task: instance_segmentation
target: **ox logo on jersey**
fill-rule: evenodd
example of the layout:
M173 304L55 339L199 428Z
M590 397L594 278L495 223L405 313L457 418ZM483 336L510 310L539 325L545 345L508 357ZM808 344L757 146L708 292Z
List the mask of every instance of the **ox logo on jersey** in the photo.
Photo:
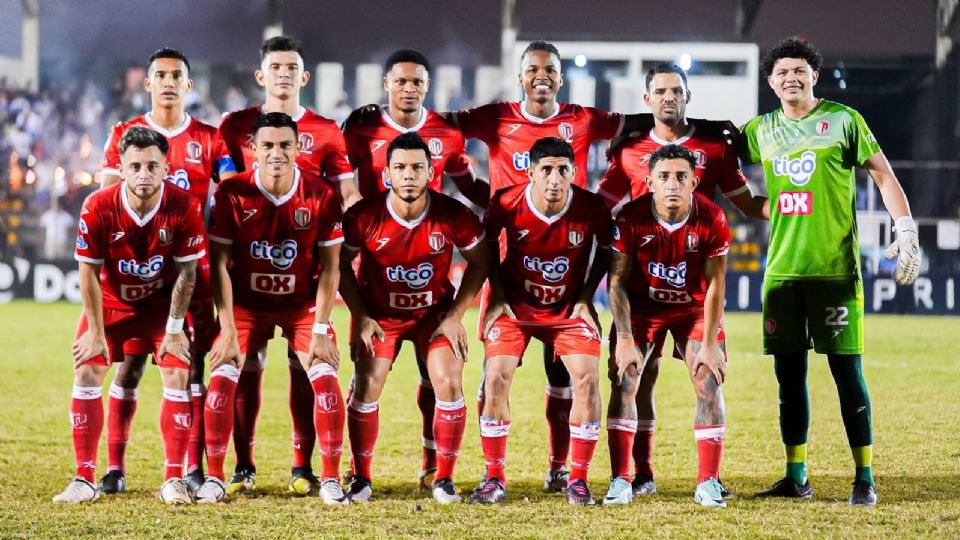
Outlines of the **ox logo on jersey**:
M414 310L427 308L433 305L433 291L427 291L412 293L399 293L391 292L389 295L389 305L393 308L407 310Z
M172 240L171 234L169 228L165 227L160 227L158 230L158 238L161 245L169 244Z
M566 291L566 285L552 286L538 284L526 279L524 285L525 290L539 300L542 304L547 305L553 304L560 301Z
M431 155L432 159L442 159L443 149L443 142L438 138L430 138L428 141L428 145Z
M828 131L830 125L828 121L819 121L816 125L816 132L821 135Z
M396 283L404 283L414 289L420 289L426 286L430 281L434 274L434 269L431 263L424 262L415 268L406 269L400 265L386 268L386 275L389 281Z
M553 260L541 261L540 257L532 257L524 256L523 264L525 269L536 272L540 272L547 281L552 282L561 281L570 268L569 258L561 256Z
M300 133L299 136L298 141L300 145L300 151L307 154L313 154L312 150L315 142L313 135L309 133Z
M283 270L289 269L298 255L297 244L296 240L288 239L279 244L273 245L266 241L252 241L250 248L250 253L252 258L257 259L269 260L274 267Z
M442 252L446 244L446 240L442 232L432 232L429 237L428 241L429 245L433 251L433 254L438 254Z
M671 285L677 288L681 288L685 286L686 270L686 262L682 262L676 267L668 267L662 263L656 262L650 262L648 265L648 271L651 276L667 281Z
M699 247L699 238L698 234L694 231L688 231L686 235L685 242L685 252L697 252Z
M695 156L696 162L696 168L704 168L707 161L707 156L702 150L698 149L693 152Z
M568 239L571 247L579 247L582 243L584 239L584 235L582 229L573 229L568 232Z
M810 191L782 191L777 198L777 207L780 215L811 215L813 212L813 193Z
M570 123L566 122L562 122L558 127L558 131L562 139L568 142L572 139L574 132L574 128Z
M291 294L295 292L296 276L291 274L279 274L251 273L251 289L255 291L271 294L283 295L284 294Z
M161 271L163 267L163 256L157 255L150 258L148 262L141 263L134 260L124 260L122 259L118 261L118 269L121 274L139 277L142 281L149 281L154 279Z
M199 142L195 141L191 141L186 144L186 156L185 160L192 163L201 163L202 150L202 146Z
M650 287L649 290L649 296L652 300L663 303L688 303L692 301L692 297L684 290L677 290L661 289Z
M806 151L798 158L790 159L785 155L774 159L773 166L775 176L789 176L790 180L794 185L801 186L805 185L810 179L816 168L816 154L812 151Z
M309 209L305 207L300 207L295 210L294 215L294 220L297 226L296 229L307 229L311 221L311 215Z
M524 171L529 168L530 160L530 154L528 150L524 152L515 152L513 155L513 165L516 170L520 171Z

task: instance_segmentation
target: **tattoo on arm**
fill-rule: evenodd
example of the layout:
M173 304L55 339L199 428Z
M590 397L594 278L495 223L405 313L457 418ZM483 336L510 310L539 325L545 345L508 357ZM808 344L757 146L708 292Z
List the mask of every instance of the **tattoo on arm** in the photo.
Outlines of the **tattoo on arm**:
M173 289L170 310L170 317L177 319L183 319L188 308L195 287L197 262L196 260L181 263L177 263L179 273Z
M614 250L611 255L609 295L614 322L617 332L629 332L631 328L629 298L623 283L629 276L631 261L629 256Z

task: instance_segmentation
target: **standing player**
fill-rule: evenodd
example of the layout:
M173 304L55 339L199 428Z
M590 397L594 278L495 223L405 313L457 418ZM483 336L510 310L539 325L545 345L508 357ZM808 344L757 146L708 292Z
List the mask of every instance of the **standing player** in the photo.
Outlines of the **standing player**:
M603 504L626 504L634 497L629 479L630 456L637 425L636 392L647 362L660 357L665 335L670 332L686 364L697 395L694 429L699 461L695 501L706 507L725 507L722 485L717 481L725 431L725 410L721 387L725 377L725 357L721 326L725 288L726 255L730 244L730 234L723 211L703 195L694 192L698 182L696 175L697 155L680 145L666 145L654 151L649 158L648 193L624 206L615 222L609 289L616 333L615 354L610 360L611 393L607 421L613 478Z
M425 358L429 381L437 396L430 434L436 437L436 479L432 484L433 498L444 504L462 500L453 481L453 470L460 448L467 418L462 389L462 370L467 357L466 335L460 320L485 280L489 258L480 221L468 208L443 194L428 189L434 173L429 146L417 133L405 133L393 139L387 150L389 191L366 199L351 208L344 217L345 256L341 258L341 292L353 315L351 354L356 363L356 384L350 401L348 423L355 474L348 494L353 502L368 502L372 493L371 461L379 430L379 398L403 340L413 342L418 358ZM455 247L468 262L459 290L455 293L448 276ZM362 253L357 277L353 274L351 260Z
M196 495L198 503L220 502L226 495L223 465L234 417L234 397L244 363L255 361L278 325L294 350L310 382L313 414L323 466L320 494L326 504L346 504L338 473L342 448L344 405L337 377L339 357L329 319L339 279L338 256L342 240L340 195L325 180L295 166L299 146L296 122L284 113L263 114L253 128L258 167L226 183L216 192L210 236L213 253L214 295L220 315L221 333L211 353L211 383L204 410L207 427L206 445L209 475Z
M862 372L864 304L855 213L855 165L864 168L878 186L884 204L895 221L897 239L887 252L887 257L898 257L894 280L901 285L912 284L920 270L918 231L902 188L864 119L854 109L813 96L823 58L807 41L791 38L781 41L764 55L761 65L768 83L782 103L780 109L754 118L743 127L740 154L746 163L763 163L765 180L772 205L770 216L771 227L763 294L764 354L774 354L774 368L779 385L781 435L786 448L786 476L758 496L812 498L806 467L806 446L810 415L809 397L806 383L807 354L811 341L816 352L826 355L839 395L841 412L856 468L849 504L874 505L878 501L872 473L872 427L869 395Z
M507 243L504 265L493 265L490 275L491 301L483 322L485 350L484 383L485 400L480 425L486 468L485 479L470 498L472 502L490 504L500 502L506 498L505 479L506 440L510 429L509 389L523 354L532 336L553 346L572 377L575 389L568 428L572 438L572 471L565 491L570 504L594 504L586 476L600 432L599 356L600 338L591 299L609 263L610 217L601 197L572 184L578 174L573 147L561 138L549 137L537 141L529 150L530 162L527 185L516 185L497 192L491 200L485 223L486 235L497 253L502 231ZM592 266L589 259L597 246Z
M309 81L310 73L304 69L303 51L299 42L291 37L279 36L266 40L261 49L261 64L255 75L258 84L264 88L266 99L264 104L228 114L223 119L220 129L239 170L249 172L258 165L252 140L253 127L262 114L278 112L291 116L297 124L299 147L296 164L299 169L324 178L338 186L346 208L360 198L353 180L353 170L347 159L343 135L335 123L300 105L300 91ZM292 439L293 461L290 490L298 494L305 494L318 483L310 464L316 438L313 423L313 389L294 352L291 348L288 353L290 385L289 404L292 417ZM255 488L256 471L254 453L256 422L260 407L262 377L266 354L256 361L246 362L237 390L237 413L234 435L234 448L237 455L237 467L227 489L232 493Z
M98 446L103 427L102 385L112 359L122 357L124 341L138 337L150 344L161 373L164 390L160 413L160 429L164 441L165 477L159 497L167 503L192 503L182 476L192 417L189 388L190 344L182 329L195 282L197 262L205 253L202 206L189 193L163 180L170 169L166 161L168 146L165 137L138 125L127 130L119 140L121 183L97 191L85 201L80 217L75 256L79 263L80 286L83 308L72 349L75 375L70 412L77 476L53 501L59 503L76 503L96 500L100 493L94 482Z
M186 113L184 99L193 87L189 75L189 61L180 51L165 48L157 51L148 59L145 86L151 96L151 112L115 126L106 144L101 172L101 186L106 187L120 181L120 159L119 142L127 129L133 126L149 127L166 138L169 145L167 160L171 170L165 179L192 193L205 210L210 197L211 183L234 176L237 170L217 129L192 118ZM120 364L109 392L107 426L108 472L101 480L100 492L107 494L125 491L125 456L130 428L137 406L137 388L142 377L150 344L139 340L129 340L124 347L125 356L113 359ZM192 492L203 482L202 459L203 443L204 357L210 349L217 330L209 279L209 256L199 259L196 285L188 311L192 328L191 361L191 385L193 421L187 455L187 474L184 479Z

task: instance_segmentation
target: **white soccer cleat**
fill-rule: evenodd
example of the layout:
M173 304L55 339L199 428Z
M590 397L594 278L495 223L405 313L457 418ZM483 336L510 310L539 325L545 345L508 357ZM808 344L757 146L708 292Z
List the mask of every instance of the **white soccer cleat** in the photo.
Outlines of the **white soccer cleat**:
M57 503L75 504L85 502L92 502L97 500L100 494L97 487L82 477L75 477L61 493L53 497L52 502Z
M159 496L161 500L168 504L191 504L194 502L190 497L187 486L181 478L171 478L163 483L160 489Z
M366 503L370 501L372 497L372 484L370 480L357 476L351 481L347 495L350 501L354 503Z
M604 505L625 505L630 503L634 499L633 490L630 482L623 478L617 477L612 479L602 503Z
M433 484L432 491L433 498L440 504L449 504L462 502L462 498L456 486L451 479L445 478Z
M330 478L323 481L319 490L319 495L325 505L345 505L350 504L350 500L345 493L338 480Z
M727 505L722 496L722 488L717 480L711 477L698 485L694 494L694 501L703 506L709 508L726 508Z
M204 482L196 492L196 502L200 504L208 504L220 502L226 499L226 487L223 481L213 476L207 476Z

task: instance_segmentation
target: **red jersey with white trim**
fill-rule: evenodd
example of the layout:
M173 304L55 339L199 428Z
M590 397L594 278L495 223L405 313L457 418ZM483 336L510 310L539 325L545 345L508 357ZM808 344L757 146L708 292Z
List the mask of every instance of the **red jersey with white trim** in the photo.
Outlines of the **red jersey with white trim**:
M208 232L210 241L232 246L232 265L230 271L234 295L234 304L249 309L275 309L279 306L294 308L315 305L319 273L318 248L343 242L341 223L341 199L339 193L328 182L313 174L295 169L294 180L289 192L278 198L264 189L259 179L259 170L247 172L223 182L215 194L212 212L213 220Z
M500 278L507 300L518 319L530 322L547 322L566 319L579 297L587 277L592 250L595 241L598 249L609 249L611 235L611 216L601 197L577 186L571 186L566 206L560 213L548 218L535 208L532 198L532 184L516 185L496 193L488 208L484 224L487 238L497 239L503 229L506 236L506 256L500 267Z
M442 178L444 171L455 177L464 174L471 165L465 154L464 139L460 131L447 120L427 108L422 108L420 122L407 129L392 120L385 105L378 110L371 111L347 122L344 127L344 135L350 163L358 170L357 180L361 194L365 199L383 191L389 191L390 182L387 176L387 149L394 138L402 133L417 132L430 148L431 164L434 170L434 177L427 187L435 191L442 191Z
M618 148L611 157L608 169L599 184L598 193L603 196L611 208L623 204L648 192L645 179L649 174L649 158L651 153L668 144L675 144L686 147L694 153L697 159L695 175L699 177L699 184L695 190L712 200L718 187L725 197L729 198L750 190L747 180L740 167L735 148L721 139L697 134L694 126L686 136L671 142L658 138L652 131L646 136L631 139Z
M653 195L648 193L625 205L615 220L612 245L614 249L633 258L632 269L627 285L631 309L635 313L696 309L702 309L707 287L703 271L707 259L727 255L732 237L723 210L702 194L694 193L690 211L686 219L672 225L659 219L653 207Z
M296 162L300 169L334 182L353 178L353 169L348 160L343 134L335 122L320 115L302 106L293 119L297 123L298 139L301 147ZM250 171L257 166L256 157L251 147L254 124L265 111L264 106L256 106L226 114L220 124L220 132L239 171Z
M425 315L436 305L448 305L453 299L455 289L449 279L450 269L454 248L467 252L477 246L484 238L482 227L478 218L465 206L452 198L440 193L429 191L427 207L421 216L409 222L398 216L390 203L389 191L362 200L347 210L344 219L345 249L361 252L357 279L366 308L374 319L386 318L403 320L416 319Z
M105 144L101 172L120 176L121 165L118 146L124 132L132 126L142 126L150 128L167 138L169 145L167 160L170 166L170 171L166 179L179 187L187 190L198 198L205 207L208 202L211 180L215 178L219 179L223 174L238 171L224 141L216 128L186 115L182 125L172 130L166 130L152 120L149 112L126 122L116 124Z
M101 264L100 280L104 308L127 311L169 309L173 286L179 275L175 263L201 259L206 253L202 207L199 201L188 192L163 181L158 206L141 218L131 209L125 183L121 182L93 192L84 202L78 224L75 259L81 262Z
M536 141L545 137L559 137L572 145L575 156L574 164L578 169L573 183L583 188L587 186L587 163L590 145L599 140L611 139L621 133L625 119L620 113L609 113L596 108L567 103L558 103L554 116L542 120L529 114L523 109L523 102L497 102L474 108L456 112L452 118L467 139L480 139L488 146L490 157L488 170L491 193L509 186L528 183L529 151Z

